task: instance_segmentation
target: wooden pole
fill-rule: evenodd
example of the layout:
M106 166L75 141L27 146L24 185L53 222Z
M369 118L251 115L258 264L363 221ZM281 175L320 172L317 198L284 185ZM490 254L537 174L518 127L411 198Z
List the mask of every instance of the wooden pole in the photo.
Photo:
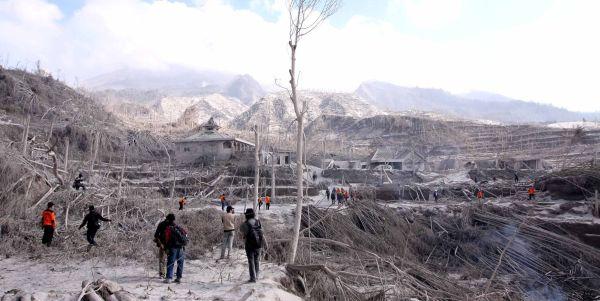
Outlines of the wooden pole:
M66 170L68 174L68 168L69 156L69 152L70 140L68 136L65 139L65 145L64 166L65 172Z
M260 149L259 140L258 127L254 125L255 147L255 164L254 185L253 204L253 208L256 213L257 202L259 195L259 184L260 168L259 147Z

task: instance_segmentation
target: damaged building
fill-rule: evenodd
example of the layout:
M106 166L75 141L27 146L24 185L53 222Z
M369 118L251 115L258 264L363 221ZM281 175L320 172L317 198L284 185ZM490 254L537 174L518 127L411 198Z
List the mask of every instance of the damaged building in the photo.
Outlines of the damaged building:
M379 148L375 151L370 160L370 166L372 169L377 168L386 167L388 166L395 170L408 171L425 171L427 162L424 155L413 149L409 148L403 148L387 147L385 148Z

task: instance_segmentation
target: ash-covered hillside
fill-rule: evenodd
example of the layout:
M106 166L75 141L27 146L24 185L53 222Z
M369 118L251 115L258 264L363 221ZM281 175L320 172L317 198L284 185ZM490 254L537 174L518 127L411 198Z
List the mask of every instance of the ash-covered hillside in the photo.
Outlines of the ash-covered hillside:
M360 99L356 95L348 93L338 93L318 92L302 91L300 94L301 101L305 101L307 108L306 119L310 122L322 115L339 115L351 117L362 118L385 114L384 112ZM266 95L259 101L251 106L248 110L233 120L229 125L236 129L248 129L253 125L270 124L274 131L293 129L291 127L296 117L294 111L293 106L287 94L283 92Z
M574 112L548 105L513 99L497 94L482 92L475 92L460 96L438 89L411 87L405 87L383 82L371 81L362 83L355 92L360 97L383 110L394 111L402 111L413 110L433 112L464 118L480 120L490 120L511 123L538 123L572 121L579 121L583 119L596 120L600 119L600 113L588 113Z

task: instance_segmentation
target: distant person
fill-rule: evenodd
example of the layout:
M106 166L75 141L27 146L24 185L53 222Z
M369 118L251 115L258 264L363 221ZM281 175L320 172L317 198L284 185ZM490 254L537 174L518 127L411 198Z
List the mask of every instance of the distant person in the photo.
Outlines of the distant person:
M72 186L74 189L79 190L79 188L82 188L82 190L85 190L86 188L84 184L83 185L84 180L83 176L80 172L78 176L78 177L75 178Z
M220 259L225 259L225 252L227 249L227 254L226 258L229 259L230 257L230 252L232 248L233 241L235 232L235 214L234 209L231 205L226 208L226 213L222 217L222 221L224 233L224 236L221 250L221 254Z
M528 200L534 200L535 198L535 193L536 193L535 189L533 185L531 185L528 189Z
M265 202L266 210L270 210L271 199L269 195L268 194L265 198Z
M84 218L79 228L80 229L87 224L87 229L86 238L89 244L88 251L90 246L97 246L97 243L95 241L95 236L100 228L100 221L110 222L111 220L103 217L101 214L96 211L93 205L89 205L89 212Z
M249 269L250 283L256 282L259 276L259 268L261 248L266 245L266 241L264 239L261 224L259 220L255 218L255 211L249 207L245 212L246 221L240 226L240 231L245 241L245 249L248 261Z
M219 197L221 203L222 211L225 211L226 203L226 199L225 194L221 194Z
M517 174L515 172L514 177L514 182L517 183L519 182L519 178Z
M179 201L179 210L183 210L184 208L184 206L187 202L187 198L184 196L182 196Z
M56 226L56 218L55 213L52 209L54 205L54 202L49 202L46 209L42 212L41 225L43 232L42 243L48 247L50 247L53 237Z
M330 197L330 193L329 188L326 188L325 193L326 195L326 199L329 199Z
M336 189L337 188L333 187L330 193L330 197L332 202L332 205L334 205L336 200L336 195L335 191Z
M263 204L263 201L261 197L260 196L257 200L258 204L258 210L260 211Z
M312 174L312 177L314 183L317 179L317 176L316 172Z
M175 223L175 215L170 213L167 217L167 226L165 230L165 241L168 252L167 259L167 267L165 283L171 283L173 276L173 271L175 263L177 263L177 267L175 283L180 283L183 274L184 262L184 256L185 258L184 250L188 240L186 231L181 227Z
M168 214L163 221L158 224L154 234L154 241L158 248L158 259L159 263L158 267L159 271L159 278L166 278L167 256L168 251L166 245L165 237L165 233L166 229L170 222L169 221L170 218Z
M437 204L439 197L439 195L438 190L434 190L433 194L434 200Z
M478 190L477 195L477 197L479 201L482 201L484 197L484 193L483 190L479 189L481 190Z

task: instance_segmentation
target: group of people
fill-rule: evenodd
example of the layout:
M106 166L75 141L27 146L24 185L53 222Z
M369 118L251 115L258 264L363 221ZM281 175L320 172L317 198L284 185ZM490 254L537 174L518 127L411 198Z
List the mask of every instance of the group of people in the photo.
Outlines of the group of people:
M348 191L343 188L337 187L339 188L333 187L330 191L327 187L325 191L327 200L328 199L332 199L331 200L333 206L337 200L337 204L341 204L346 202L354 197L354 192L353 194L352 190Z
M90 204L88 211L79 227L79 230L85 226L87 227L86 236L88 243L88 250L93 246L97 246L95 239L97 233L101 226L100 221L110 222L111 220L102 216L99 212L96 211L94 206ZM56 215L53 210L54 202L49 202L46 209L42 212L40 224L43 230L42 243L50 248L53 238L57 223L56 222Z
M243 239L249 268L249 282L256 282L260 271L260 262L261 250L266 244L263 234L260 220L256 218L254 210L250 208L244 212L245 221L239 225L237 225L235 211L232 206L226 206L226 213L222 214L223 234L223 240L220 258L217 260L229 259L235 235L236 227L238 226ZM165 219L158 224L154 234L154 241L158 248L158 268L159 276L164 279L164 283L180 283L183 276L183 272L185 261L185 248L188 243L188 238L187 233L184 228L175 223L176 216L171 213L166 215ZM174 266L178 265L174 276Z
M270 210L271 198L269 195L267 195L263 198L259 197L257 200L258 206L258 210L260 211L264 203L266 210Z

